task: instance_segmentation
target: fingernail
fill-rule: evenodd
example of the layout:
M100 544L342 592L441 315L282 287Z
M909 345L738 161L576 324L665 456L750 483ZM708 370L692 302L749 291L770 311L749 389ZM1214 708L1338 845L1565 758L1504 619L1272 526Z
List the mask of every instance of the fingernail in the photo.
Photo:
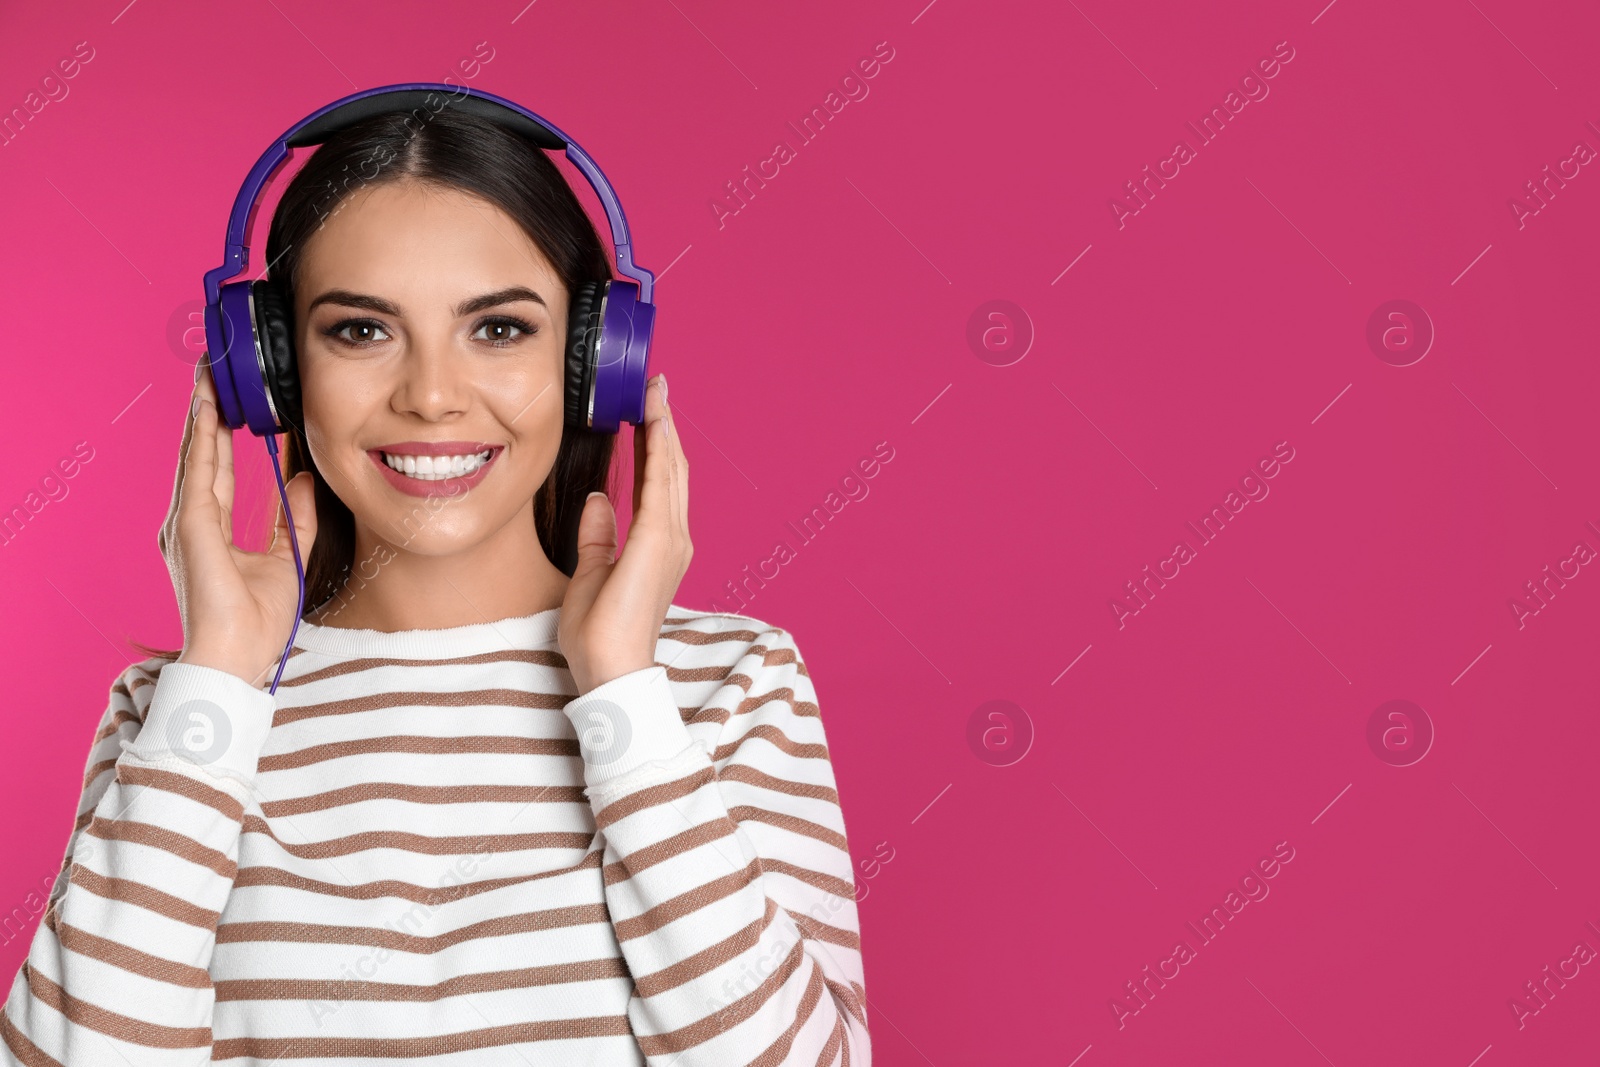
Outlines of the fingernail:
M192 398L190 416L192 417L197 414L202 398L197 392Z

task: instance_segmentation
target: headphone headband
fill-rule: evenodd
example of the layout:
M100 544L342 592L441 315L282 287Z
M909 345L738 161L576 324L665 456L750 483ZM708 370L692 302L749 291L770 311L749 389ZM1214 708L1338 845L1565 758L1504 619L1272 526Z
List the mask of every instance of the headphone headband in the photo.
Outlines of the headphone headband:
M641 303L652 302L653 273L633 264L627 223L620 202L602 171L579 145L553 124L513 101L478 89L444 83L407 82L361 91L335 101L294 124L266 150L251 169L236 197L226 231L224 263L203 276L207 303L216 304L222 283L248 268L249 250L246 241L255 216L260 194L288 158L291 148L322 144L331 135L372 115L402 111L435 113L450 104L518 132L543 149L561 149L591 185L605 210L611 229L618 273L639 283ZM433 106L441 93L450 97Z

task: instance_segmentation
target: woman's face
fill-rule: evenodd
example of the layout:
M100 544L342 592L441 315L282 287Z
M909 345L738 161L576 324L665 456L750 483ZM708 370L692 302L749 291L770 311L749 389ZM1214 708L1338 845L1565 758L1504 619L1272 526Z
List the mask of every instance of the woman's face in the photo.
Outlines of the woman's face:
M562 434L564 357L568 296L555 270L514 220L497 207L462 191L403 180L356 191L310 239L302 251L294 308L307 442L319 470L362 527L387 542L424 555L446 554L480 542L525 511L554 464ZM434 478L419 478L390 468L394 464L435 468Z

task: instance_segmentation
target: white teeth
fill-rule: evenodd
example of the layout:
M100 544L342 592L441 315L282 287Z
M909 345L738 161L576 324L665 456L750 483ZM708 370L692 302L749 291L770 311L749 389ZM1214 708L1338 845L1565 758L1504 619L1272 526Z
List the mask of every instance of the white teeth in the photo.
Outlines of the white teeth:
M398 472L419 480L439 480L450 477L457 477L477 471L493 455L492 449L473 455L435 456L393 456L387 453L382 453L385 464Z

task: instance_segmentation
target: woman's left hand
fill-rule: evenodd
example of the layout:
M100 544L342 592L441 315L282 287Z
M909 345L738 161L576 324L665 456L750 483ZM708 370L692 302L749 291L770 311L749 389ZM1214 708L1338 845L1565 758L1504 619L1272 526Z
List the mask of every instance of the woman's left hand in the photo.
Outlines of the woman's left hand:
M656 375L646 387L645 426L634 428L634 470L633 515L625 548L617 559L617 519L609 498L599 493L589 495L579 522L577 562L561 610L557 641L581 695L619 676L655 665L654 654L666 613L693 556L687 523L688 466L667 405L665 375Z

